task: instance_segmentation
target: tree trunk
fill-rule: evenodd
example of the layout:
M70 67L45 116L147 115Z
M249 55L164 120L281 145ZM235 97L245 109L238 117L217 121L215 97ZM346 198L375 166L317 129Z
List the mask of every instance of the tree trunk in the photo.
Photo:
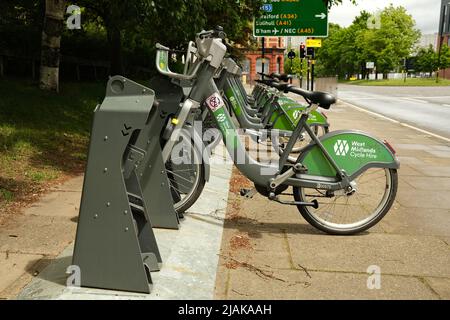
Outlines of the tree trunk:
M110 62L111 66L110 70L111 76L120 75L124 75L123 65L122 58L122 51L121 34L120 30L113 26L109 26L107 29L107 33L108 41L110 49Z
M63 29L63 23L66 6L65 0L46 0L46 10L42 35L41 50L40 84L41 90L46 90L59 92L59 75L60 49L61 37Z

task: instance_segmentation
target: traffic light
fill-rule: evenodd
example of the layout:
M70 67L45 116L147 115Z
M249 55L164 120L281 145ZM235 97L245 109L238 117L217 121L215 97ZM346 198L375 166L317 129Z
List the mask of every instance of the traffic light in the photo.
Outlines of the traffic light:
M415 70L416 62L416 58L412 57L413 58L407 58L405 64L405 68L407 71L411 71Z
M306 46L303 44L301 44L300 47L300 58L303 59L306 57Z
M307 50L307 56L314 60L315 58L315 48L313 47L308 47Z

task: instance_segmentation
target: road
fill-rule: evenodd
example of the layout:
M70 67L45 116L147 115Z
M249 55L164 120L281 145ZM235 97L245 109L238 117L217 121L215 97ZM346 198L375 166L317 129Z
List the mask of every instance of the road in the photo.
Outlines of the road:
M406 123L445 137L450 138L450 87L370 87L350 85L339 85L338 97L342 100L367 110L378 113L401 122Z

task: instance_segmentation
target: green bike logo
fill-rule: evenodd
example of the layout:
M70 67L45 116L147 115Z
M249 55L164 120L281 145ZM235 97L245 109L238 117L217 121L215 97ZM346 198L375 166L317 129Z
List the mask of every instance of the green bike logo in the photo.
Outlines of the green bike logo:
M219 123L223 123L227 121L227 119L225 115L224 114L220 114L217 116L217 120Z
M344 140L339 140L335 143L334 148L335 154L338 156L346 156L350 150L350 147L348 141Z

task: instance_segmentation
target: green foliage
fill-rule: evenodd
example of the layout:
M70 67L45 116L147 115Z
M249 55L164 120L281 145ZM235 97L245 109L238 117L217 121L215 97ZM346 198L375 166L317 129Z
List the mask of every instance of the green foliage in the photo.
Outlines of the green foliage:
M29 56L39 56L40 52L41 35L43 20L43 14L45 6L45 0L39 0L31 1L29 0L2 0L0 3L0 52L5 51L10 54L22 57Z
M402 79L384 79L373 81L362 80L350 81L340 81L343 83L351 85L366 86L397 86L401 87L410 86L418 87L419 86L423 87L436 86L450 86L450 80L442 79L438 82L433 78L408 78L406 82Z
M302 75L304 76L302 77L306 77L308 65L307 67L307 60L303 58L303 64L300 58L299 50L295 50L296 56L296 58L291 61L291 59L285 58L285 65L284 67L285 73L299 76Z
M426 49L423 48L419 50L419 51L416 57L415 70L415 71L420 72L427 72L431 75L434 71L438 69L438 56L433 47L430 44L430 47Z
M87 149L93 114L96 105L100 103L105 93L105 83L62 83L60 94L45 92L38 89L35 83L27 81L7 80L0 79L0 206L7 211L3 205L13 201L26 201L33 194L38 194L52 181L66 175L79 174L83 172L86 159Z
M439 68L442 69L450 68L450 47L447 45L443 45L441 51L441 55L439 59L438 57L439 64Z
M385 74L394 69L400 67L402 59L409 56L414 45L420 37L420 33L415 27L415 22L411 16L407 13L405 8L391 5L379 13L380 26L376 28L368 28L368 21L371 16L368 12L363 11L353 22L348 28L341 28L336 25L330 25L330 33L329 38L325 39L323 43L323 47L317 52L318 66L317 70L320 75L337 75L341 78L347 78L356 73L366 73L365 66L366 62L371 61L375 62L378 72Z
M62 38L61 53L65 55L94 60L108 60L120 70L122 62L126 65L137 65L153 69L155 44L159 42L176 49L184 49L189 41L194 39L195 35L203 29L209 29L222 24L232 43L247 46L252 45L252 18L260 13L261 0L138 0L79 0L75 3L82 7L82 30L65 30ZM0 5L0 48L6 48L18 56L40 56L40 43L45 7L45 0L1 0Z
M431 44L430 47L426 49L424 48L420 49L416 56L415 71L420 72L426 72L431 74L439 69L445 69L450 67L450 50L447 45L443 45L441 51L441 55L439 58L439 53L435 51Z

